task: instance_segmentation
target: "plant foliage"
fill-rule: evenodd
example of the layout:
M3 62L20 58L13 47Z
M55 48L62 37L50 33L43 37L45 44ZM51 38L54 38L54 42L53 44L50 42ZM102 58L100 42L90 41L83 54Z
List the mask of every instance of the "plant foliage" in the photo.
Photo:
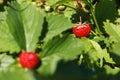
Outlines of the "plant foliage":
M120 72L120 48L120 20L119 15L120 17L120 11L119 4L114 0L4 0L0 5L0 79L3 80L60 80L102 80L118 80ZM19 53L23 51L32 51L36 52L39 57L41 62L37 68L32 70L26 70L18 65L19 59L18 61ZM82 18L82 22L91 24L91 30L90 35L86 37L78 38L73 34L72 29L80 21L80 17Z

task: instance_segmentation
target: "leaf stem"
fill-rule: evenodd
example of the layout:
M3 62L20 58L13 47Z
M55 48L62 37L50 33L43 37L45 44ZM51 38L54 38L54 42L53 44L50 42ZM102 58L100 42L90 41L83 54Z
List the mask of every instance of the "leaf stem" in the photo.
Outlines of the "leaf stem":
M97 32L95 33L101 35L101 33L97 20L94 12L94 8L91 1L88 3L90 4L90 8L91 14L93 18L94 22L96 26L96 30L95 31Z
M79 24L82 25L82 19L80 15L80 20Z
M93 33L94 35L98 35L93 31L90 32Z

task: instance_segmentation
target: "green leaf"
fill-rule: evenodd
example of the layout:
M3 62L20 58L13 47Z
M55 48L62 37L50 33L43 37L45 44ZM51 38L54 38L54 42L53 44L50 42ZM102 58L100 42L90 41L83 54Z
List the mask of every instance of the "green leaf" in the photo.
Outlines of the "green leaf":
M100 51L102 52L100 52L104 59L104 61L109 63L114 64L115 63L110 55L110 53L108 53L106 48L107 47L110 47L111 46L111 42L109 38L106 38L102 36L99 37L98 36L94 37L94 41L95 41L100 44L99 47L101 46L102 47ZM100 43L100 41L103 41L103 43ZM102 63L101 63L102 65L104 64ZM98 48L97 45L96 47ZM103 48L103 49L102 50L102 48ZM101 56L101 58L102 58L102 57ZM105 46L106 46L106 47L105 47Z
M118 16L120 16L120 9L119 7L117 10L118 15L117 18L116 17L115 23L120 24L120 17L119 18Z
M43 17L41 13L40 14L40 10L36 8L36 6L29 3L25 3L21 4L21 5L15 2L13 2L7 9L6 19L6 23L5 21L1 21L0 24L1 24L0 27L0 45L3 45L0 48L0 49L4 50L13 51L19 51L20 49L30 51L34 51L36 47L36 43L38 42L38 39L40 35L42 28L43 21Z
M96 65L99 67L102 67L103 65L103 58L105 61L106 62L114 64L115 63L108 52L107 51L106 49L102 49L101 47L96 41L92 40L86 39L86 44L88 44L84 46L86 46L85 49L85 53L83 54L82 59L84 59L86 62L88 66L89 67L94 70Z
M117 42L113 43L115 44L112 44L111 50L110 48L111 56L116 63L117 64L119 64L120 62L119 58L120 60L120 41Z
M119 64L120 60L119 62L120 53L118 52L120 52L119 47L120 49L119 43L120 45L120 25L119 24L115 24L108 22L110 21L105 21L107 22L104 22L104 27L106 31L109 35L110 37L109 41L113 42L114 41L114 43L112 43L112 45L109 51L112 53L111 56L115 62Z
M36 80L33 74L31 74L31 71L25 71L25 69L21 68L20 69L17 65L14 65L10 66L4 70L0 71L0 79L3 80L9 80L7 79L12 80Z
M89 67L94 70L95 66L102 67L103 65L103 51L99 44L96 42L92 40L87 39L83 42L85 43L85 47L83 57L83 61L84 59L87 64L88 66ZM89 46L88 47L88 45L89 45Z
M116 67L113 69L109 66L104 66L105 70L106 68L106 73L109 75L115 75L119 74L120 70L120 68Z
M79 21L79 18L81 14L79 14L83 11L80 11L80 13L76 13L77 11L76 7L77 8L75 5L72 4L75 2L71 1L73 2L64 3L65 6L66 4L66 9L64 11L64 15L74 21L75 24L75 21ZM82 17L83 17L83 16L82 15Z
M43 63L40 68L39 71L40 73L44 75L48 75L48 74L50 75L54 73L56 69L57 65L60 60L62 60L66 62L67 61L73 60L78 58L78 54L79 56L82 51L83 51L84 47L83 43L84 39L79 40L79 39L76 38L72 35L68 35L70 36L56 37L56 38L51 40L44 46L43 50L40 54L41 60L42 58L42 63ZM49 68L48 66L49 64Z
M17 0L18 3L21 4L27 1L28 2L29 1L33 1L31 0Z
M111 23L107 20L108 21L104 22L104 26L105 30L110 36L110 38L116 41L120 41L120 25L116 25L112 23Z
M99 44L97 42L90 40L91 43L93 47L93 51L89 51L93 53L89 53L91 54L91 59L95 61L101 60L100 61L100 63L99 64L101 68L103 64L103 51Z
M106 19L108 19L113 22L115 20L116 12L117 14L116 8L117 6L115 0L102 0L98 2L95 7L95 14L97 18L97 20L100 26L101 25L102 27L103 23L100 22L106 21Z
M5 20L6 16L5 17L5 12L0 12L0 21L1 21Z
M0 70L4 70L12 64L13 64L15 60L10 56L6 55L6 53L2 53L1 55L0 53Z
M46 5L51 6L55 4L61 0L48 0L46 3Z
M61 59L68 60L72 60L76 58L77 56L77 54L78 56L83 49L84 47L82 40L83 41L85 40L83 39L80 40L76 38L72 35L69 36L58 37L56 38L51 40L46 44L44 46L43 50L40 55L42 57L44 57L49 56L55 54L61 57L63 58Z
M65 2L72 1L70 0L48 0L46 3L47 6L52 6L60 2L64 3Z
M54 74L56 70L56 68L58 64L58 63L61 59L59 56L55 55L50 55L52 56L48 56L44 58L42 58L42 64L40 68L39 67L38 72L42 75L46 76Z
M46 3L46 5L51 6L55 5L55 4L59 3L63 4L64 3L74 1L72 0L48 0Z
M112 45L112 53L113 51L116 55L120 56L120 41L115 43Z
M105 62L111 63L114 64L115 63L110 55L110 52L109 54L105 48L103 51L103 54Z
M45 38L45 41L49 41L48 40L53 38L55 36L59 34L64 31L73 27L73 25L70 20L67 19L69 18L64 17L66 16L60 15L55 14L57 15L51 15L53 14L46 16L46 18L48 25L48 31Z
M10 50L12 52L21 50L20 49L20 48L14 39L14 38L11 33L10 34L9 28L7 24L7 23L2 21L1 23L0 21L0 51L6 51Z

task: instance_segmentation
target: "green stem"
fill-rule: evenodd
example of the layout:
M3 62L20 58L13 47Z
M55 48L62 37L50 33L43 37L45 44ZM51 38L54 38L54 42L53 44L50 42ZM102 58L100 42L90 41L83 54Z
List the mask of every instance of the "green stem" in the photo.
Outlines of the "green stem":
M97 34L101 34L101 32L97 21L95 15L93 11L91 9L91 13L96 26L96 30Z
M76 11L77 11L77 9L66 4L63 5L67 7L68 7Z
M97 20L94 12L94 8L91 2L89 2L90 6L91 15L92 15L94 22L96 26L96 30L95 30L97 34L101 35L101 33Z
M97 36L97 34L93 31L90 32Z

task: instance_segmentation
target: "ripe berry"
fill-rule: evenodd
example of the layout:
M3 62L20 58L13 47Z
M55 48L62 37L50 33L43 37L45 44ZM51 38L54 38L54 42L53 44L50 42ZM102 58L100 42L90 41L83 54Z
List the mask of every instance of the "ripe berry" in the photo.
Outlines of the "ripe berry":
M19 63L20 63L22 67L24 67L28 69L33 69L37 67L39 63L39 59L37 55L35 54L37 53L31 52L21 52L19 56Z
M72 30L75 35L75 36L79 38L88 36L91 30L91 28L89 24L82 24L80 20L80 23L74 26Z

